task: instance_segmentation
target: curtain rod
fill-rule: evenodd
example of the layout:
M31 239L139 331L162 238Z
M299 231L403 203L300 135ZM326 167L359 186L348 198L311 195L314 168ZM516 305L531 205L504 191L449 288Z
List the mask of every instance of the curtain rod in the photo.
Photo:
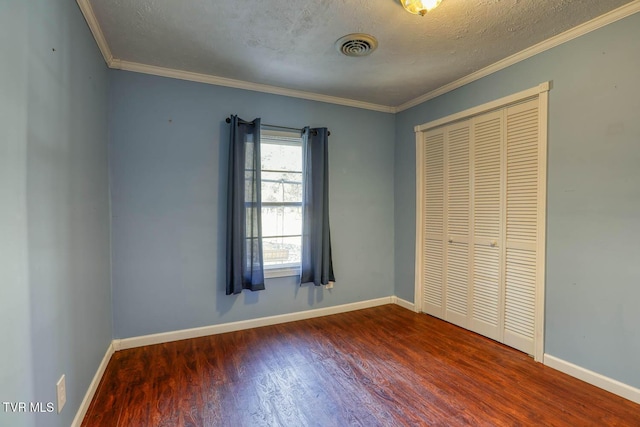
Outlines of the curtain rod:
M267 127L277 129L293 130L294 131L302 132L305 130L302 128L297 128L282 126L274 125L263 123L260 125L263 127ZM244 120L240 119L237 120L239 120L239 124L252 124L252 122L248 122ZM231 119L229 117L225 119L226 123L230 123ZM332 135L330 131L328 131L328 135Z

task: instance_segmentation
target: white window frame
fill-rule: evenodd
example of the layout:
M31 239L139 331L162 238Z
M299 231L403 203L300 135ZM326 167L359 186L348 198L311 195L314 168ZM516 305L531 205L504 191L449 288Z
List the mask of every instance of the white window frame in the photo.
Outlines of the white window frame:
M283 264L274 266L264 266L264 277L267 279L283 277L298 276L301 274L301 263L291 263L287 264ZM264 144L285 145L283 144L276 144L272 142L266 142L262 140L262 136L296 138L300 138L300 144L302 144L302 138L299 132L276 130L261 128L261 146ZM302 235L302 230L300 230L300 235ZM262 165L261 167L261 173L262 171ZM264 248L263 250L263 256L264 254Z

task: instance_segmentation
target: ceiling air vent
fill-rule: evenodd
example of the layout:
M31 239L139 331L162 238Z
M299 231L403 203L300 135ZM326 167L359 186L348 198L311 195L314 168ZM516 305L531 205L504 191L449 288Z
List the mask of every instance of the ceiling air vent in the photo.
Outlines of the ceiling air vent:
M377 48L378 43L375 37L367 34L357 33L353 33L345 36L337 40L335 44L338 51L345 55L354 57L367 56Z

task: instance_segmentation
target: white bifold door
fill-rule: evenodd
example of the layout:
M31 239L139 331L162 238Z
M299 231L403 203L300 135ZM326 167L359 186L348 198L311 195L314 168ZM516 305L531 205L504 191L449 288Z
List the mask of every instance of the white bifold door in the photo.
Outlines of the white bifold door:
M421 294L420 306L423 311L533 355L536 350L536 328L540 326L542 306L544 249L544 210L546 158L546 120L540 109L540 99L536 98L416 133L419 158L418 196L418 229L417 286Z

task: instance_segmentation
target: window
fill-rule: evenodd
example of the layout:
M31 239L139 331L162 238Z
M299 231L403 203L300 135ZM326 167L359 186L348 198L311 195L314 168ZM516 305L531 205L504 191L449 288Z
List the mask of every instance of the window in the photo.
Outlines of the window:
M290 132L274 131L261 129L261 176L263 255L265 274L267 278L297 275L300 270L302 243L301 235L302 231L302 194L303 190L302 179L302 140L299 134Z

